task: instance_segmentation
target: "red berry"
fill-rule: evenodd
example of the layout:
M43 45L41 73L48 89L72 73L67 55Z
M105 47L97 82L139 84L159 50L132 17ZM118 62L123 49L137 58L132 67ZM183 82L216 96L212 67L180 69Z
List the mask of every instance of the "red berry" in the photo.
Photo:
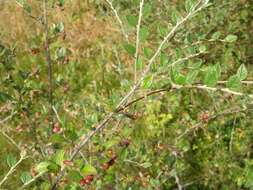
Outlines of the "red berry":
M104 163L102 166L104 170L108 170L110 167L111 166L107 163Z
M73 166L73 162L70 160L64 160L63 163L68 166Z
M89 175L84 178L89 182L92 182L94 178L94 176L93 175Z
M201 121L205 123L209 121L210 117L209 113L208 112L204 112L202 113L201 113L200 117Z
M24 130L21 126L17 126L19 127L16 127L16 131L19 132L23 132Z
M86 181L87 180L83 179L82 180L81 179L79 183L80 185L81 186L82 186L86 185Z
M126 140L123 140L118 144L123 147L128 147L130 144L131 143L129 139L124 139Z
M55 133L59 133L63 130L62 129L59 122L56 122L54 125L53 132Z
M30 169L32 170L30 171L32 176L34 177L38 174L34 167Z
M60 133L61 132L61 128L59 127L54 127L53 130L54 133Z
M93 175L89 175L87 176L81 180L80 180L79 184L82 186L87 185L91 183L93 181L94 177Z

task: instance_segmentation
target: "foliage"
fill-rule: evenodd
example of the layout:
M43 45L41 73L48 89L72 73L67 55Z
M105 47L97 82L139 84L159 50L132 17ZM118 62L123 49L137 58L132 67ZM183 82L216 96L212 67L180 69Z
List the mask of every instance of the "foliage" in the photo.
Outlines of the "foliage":
M252 5L251 1L190 0L182 1L122 0L112 1L106 0L66 1L62 0L32 1L3 2L0 25L3 29L0 33L0 102L1 118L0 155L1 161L0 188L11 189L52 189L53 184L57 183L57 189L67 190L90 189L187 189L191 190L200 189L253 189L252 116L253 94L252 89L252 23L251 19ZM49 64L52 64L52 74L50 77ZM53 100L50 96L50 87L53 91ZM54 83L48 82L51 76ZM48 45L49 51L44 47Z

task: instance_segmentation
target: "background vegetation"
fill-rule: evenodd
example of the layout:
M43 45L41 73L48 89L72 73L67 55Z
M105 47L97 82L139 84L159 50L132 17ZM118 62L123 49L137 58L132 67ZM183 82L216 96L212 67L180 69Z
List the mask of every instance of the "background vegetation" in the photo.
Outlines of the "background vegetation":
M253 91L253 34L253 6L251 0L220 0L200 1L205 6L179 28L165 43L140 85L124 105L130 105L119 111L118 102L135 86L134 77L138 81L165 36L188 14L194 11L194 7L199 1L165 0L144 0L143 8L139 0L118 0L113 2L105 0L53 0L46 3L48 27L45 27L45 8L42 1L10 1L0 1L0 111L0 159L0 189L53 189L53 185L57 182L57 189L73 190L84 189L117 189L138 190L145 189L168 190L173 189L206 190L217 189L226 190L253 189ZM80 152L72 158L74 147L95 130L95 135L81 147ZM103 130L96 130L108 113L114 113ZM140 26L138 50L136 55L136 29ZM50 83L49 62L52 66L52 83ZM140 6L142 9L141 25L138 24ZM49 97L51 88L53 98ZM48 43L50 51L45 48ZM64 175L59 174L64 170Z

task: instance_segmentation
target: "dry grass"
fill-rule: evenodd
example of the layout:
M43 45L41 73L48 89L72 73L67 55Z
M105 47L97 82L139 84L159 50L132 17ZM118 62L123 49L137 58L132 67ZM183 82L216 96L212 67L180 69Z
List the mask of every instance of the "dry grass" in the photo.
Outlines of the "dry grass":
M118 41L121 37L119 30L115 24L109 20L105 20L99 17L97 10L86 2L82 1L76 1L74 2L69 2L65 5L64 9L57 7L49 10L50 18L50 22L53 23L63 22L65 26L65 34L61 41L63 43L72 51L74 57L82 55L87 49L101 40L110 40L111 43ZM2 29L0 33L2 43L10 46L15 43L17 43L18 48L23 49L21 50L29 51L31 47L32 39L36 36L43 36L42 28L39 24L29 18L24 12L21 7L17 6L14 1L6 1L2 3L0 14L0 28ZM33 8L33 15L41 16L40 5L38 1L30 1L30 4ZM74 19L73 15L78 15Z

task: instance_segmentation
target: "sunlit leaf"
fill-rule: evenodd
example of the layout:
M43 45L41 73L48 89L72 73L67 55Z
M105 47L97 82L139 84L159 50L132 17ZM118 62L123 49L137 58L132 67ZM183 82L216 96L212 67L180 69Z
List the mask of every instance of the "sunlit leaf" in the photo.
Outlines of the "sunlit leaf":
M15 156L11 154L9 154L8 156L7 154L6 160L9 167L11 167L15 165L17 161Z
M96 175L97 173L97 172L96 168L91 165L86 165L81 169L81 173L85 176L90 175Z
M237 41L238 37L235 35L228 35L224 40L227 42L231 43Z
M31 180L32 178L32 177L29 172L22 172L20 178L23 184L24 184Z
M242 64L237 71L237 75L240 80L243 80L247 78L248 73L247 69L244 64Z
M241 85L241 83L240 78L236 75L234 75L230 77L227 83L228 84L226 84L229 89L234 90L236 91L240 89Z

